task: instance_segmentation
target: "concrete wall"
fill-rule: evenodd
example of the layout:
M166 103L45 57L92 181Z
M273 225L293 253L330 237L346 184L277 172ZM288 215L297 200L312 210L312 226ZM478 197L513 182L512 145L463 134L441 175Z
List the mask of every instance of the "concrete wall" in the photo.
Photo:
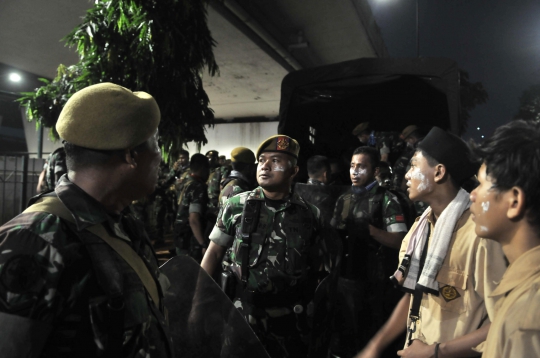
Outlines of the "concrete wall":
M217 150L220 154L230 158L230 153L235 147L242 146L251 149L254 153L262 141L270 136L278 134L277 132L278 120L271 122L230 123L217 124L212 128L208 127L206 135L208 140L208 144L203 146L200 151L203 154L210 150ZM198 152L196 145L194 143L190 143L187 149L191 155Z

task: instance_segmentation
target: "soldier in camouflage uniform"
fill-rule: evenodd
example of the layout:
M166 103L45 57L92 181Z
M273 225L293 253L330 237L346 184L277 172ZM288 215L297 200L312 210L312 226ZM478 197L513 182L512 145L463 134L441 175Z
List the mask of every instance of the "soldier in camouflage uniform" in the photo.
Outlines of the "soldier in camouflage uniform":
M159 182L155 195L156 193L156 217L157 231L155 245L164 243L164 239L166 228L173 224L174 227L174 222L177 211L177 199L175 183L189 168L189 152L185 150L180 150L179 156L170 169L163 161L161 164Z
M56 150L49 154L48 158L44 166L42 175L40 175L40 181L38 184L38 192L45 192L50 191L54 189L61 176L67 173L66 161L65 156L65 152L63 147L56 148Z
M255 155L250 149L243 147L238 147L231 150L232 170L229 176L220 183L223 187L219 196L219 208L223 207L227 199L240 193L254 189L255 185L254 175L255 163Z
M58 148L49 155L47 162L47 168L45 176L45 180L48 188L48 190L54 190L55 187L62 175L66 174L67 172L65 151L63 147Z
M337 200L331 225L341 233L345 253L341 266L340 278L338 287L341 298L336 319L336 334L331 349L334 355L340 357L350 357L360 350L369 339L385 321L400 297L399 291L394 290L388 278L392 273L398 254L397 250L407 230L405 219L399 200L395 195L379 185L375 179L378 169L380 159L378 150L370 147L359 147L353 153L350 170L352 185L350 192L343 195Z
M61 178L54 192L40 195L31 201L37 203L0 228L0 347L2 357L172 357L172 347L164 317L163 294L166 277L160 273L156 258L143 227L124 210L133 199L152 193L156 184L161 156L157 140L157 129L160 119L159 109L154 99L144 92L133 92L114 84L102 83L85 88L72 96L59 116L56 129L65 142L68 173ZM140 270L136 272L132 267L133 260L141 263ZM124 259L120 251L131 253L129 259Z
M298 171L296 164L299 147L295 140L282 134L268 138L262 143L257 152L258 162L257 179L260 186L253 191L245 192L228 199L220 212L218 220L210 236L211 243L201 265L211 276L219 265L228 247L232 247L230 268L237 280L233 301L248 321L272 357L305 357L307 353L306 337L309 332L307 316L317 281L318 273L322 263L319 232L320 228L319 210L306 202L298 195L291 192L291 181Z
M200 262L207 246L207 241L204 235L205 222L204 218L208 200L207 193L207 187L205 183L208 177L209 165L208 160L201 154L195 154L191 157L190 164L190 174L183 182L178 198L178 209L174 226L174 242L177 255L188 255Z

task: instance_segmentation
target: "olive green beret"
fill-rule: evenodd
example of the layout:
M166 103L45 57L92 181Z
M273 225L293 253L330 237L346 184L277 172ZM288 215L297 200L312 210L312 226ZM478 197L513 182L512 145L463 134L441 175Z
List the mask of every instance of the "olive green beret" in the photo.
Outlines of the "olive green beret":
M401 136L404 140L408 138L414 131L418 130L418 127L415 125L409 125L402 131Z
M131 148L142 143L156 133L160 120L160 110L154 98L146 92L134 92L113 83L101 83L84 88L73 95L67 102L62 111L56 124L56 129L62 139L75 145L91 149L106 150L114 150Z
M245 147L235 147L231 152L231 161L234 162L244 163L248 164L252 164L256 161L254 153L249 149Z
M294 139L285 135L276 135L270 137L261 143L257 150L256 158L258 158L262 152L279 152L288 154L292 156L297 159L300 149L299 143Z
M358 125L353 129L352 134L356 136L360 135L363 132L368 130L369 128L369 122L363 122Z

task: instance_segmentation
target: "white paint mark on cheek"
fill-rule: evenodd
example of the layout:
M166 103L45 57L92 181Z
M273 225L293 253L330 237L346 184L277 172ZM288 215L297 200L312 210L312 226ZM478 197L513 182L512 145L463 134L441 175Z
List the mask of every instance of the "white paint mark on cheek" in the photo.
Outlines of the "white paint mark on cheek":
M484 214L485 213L489 210L490 203L489 201L487 202L482 202L481 204L482 208Z
M278 171L283 172L285 171L285 168L281 166L276 165L272 167L273 172L274 171Z
M483 232L487 232L488 230L488 228L484 226L480 226L480 231Z
M354 168L350 168L350 175L357 177L358 176L362 176L366 175L366 169L362 169L356 170Z
M424 174L420 172L419 168L415 168L411 174L410 177L420 182L419 183L417 187L417 191L421 192L427 189L429 189L429 183L428 183Z

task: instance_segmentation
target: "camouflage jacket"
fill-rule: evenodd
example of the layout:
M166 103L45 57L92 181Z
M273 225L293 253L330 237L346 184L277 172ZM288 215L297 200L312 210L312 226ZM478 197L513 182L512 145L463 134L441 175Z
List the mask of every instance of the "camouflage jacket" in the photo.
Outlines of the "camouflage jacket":
M202 219L204 216L206 211L208 199L207 192L207 187L205 183L196 179L194 176L188 175L182 184L182 188L178 195L178 208L175 223L175 231L182 235L187 235L191 238L191 230L189 222L189 213L200 213Z
M221 190L221 181L229 176L231 171L231 167L227 166L221 166L212 171L207 181L208 185L208 207L215 209L219 207L219 197Z
M413 155L415 150L411 148L407 147L400 155L398 159L395 162L392 169L393 171L393 187L400 189L406 173L409 169L410 165L410 161Z
M66 158L64 147L60 147L54 151L50 154L47 160L47 166L45 176L45 182L48 190L54 190L55 187L61 176L67 173Z
M242 174L238 172L233 170L229 176L229 177L222 181L224 185L219 196L219 208L223 207L227 199L228 199L240 193L252 190L254 188Z
M265 198L262 187L258 187L252 191L242 193L227 200L219 213L218 220L209 238L216 244L225 247L232 247L230 261L232 270L240 277L240 263L239 251L242 243L241 228L241 219L244 207L250 201L261 201L258 224L253 233L249 253L249 270L247 290L269 296L267 302L274 302L275 306L281 306L277 301L273 301L271 297L286 297L288 292L295 290L303 280L319 271L322 259L322 252L320 248L320 215L318 209L305 201L297 194L293 193L286 201L276 203L276 208ZM285 302L291 308L295 302ZM280 300L283 306L284 301Z
M336 204L331 224L334 228L341 230L347 230L349 225L354 225L354 230L368 230L368 224L390 232L407 232L407 228L405 222L405 217L398 198L390 192L382 188L375 182L366 187L367 191L362 193L356 194L351 191L339 197ZM377 210L374 200L380 190L384 190L382 201L379 205L381 212L376 214L373 210Z
M123 357L168 357L167 338L160 326L160 319L138 276L125 261L102 240L85 229L100 223L114 236L129 243L141 257L156 281L161 280L156 257L142 225L128 215L110 216L97 201L63 176L55 189L56 194L74 217L75 223L67 222L54 215L43 212L22 213L0 228L0 313L18 317L27 323L20 329L21 341L32 344L29 340L36 332L37 326L46 341L40 357L94 357L101 356L110 339L111 326L110 311L107 307L111 291L106 291L103 283L120 285L124 307L123 323L117 324L120 335L123 327ZM39 335L32 338L35 342Z

